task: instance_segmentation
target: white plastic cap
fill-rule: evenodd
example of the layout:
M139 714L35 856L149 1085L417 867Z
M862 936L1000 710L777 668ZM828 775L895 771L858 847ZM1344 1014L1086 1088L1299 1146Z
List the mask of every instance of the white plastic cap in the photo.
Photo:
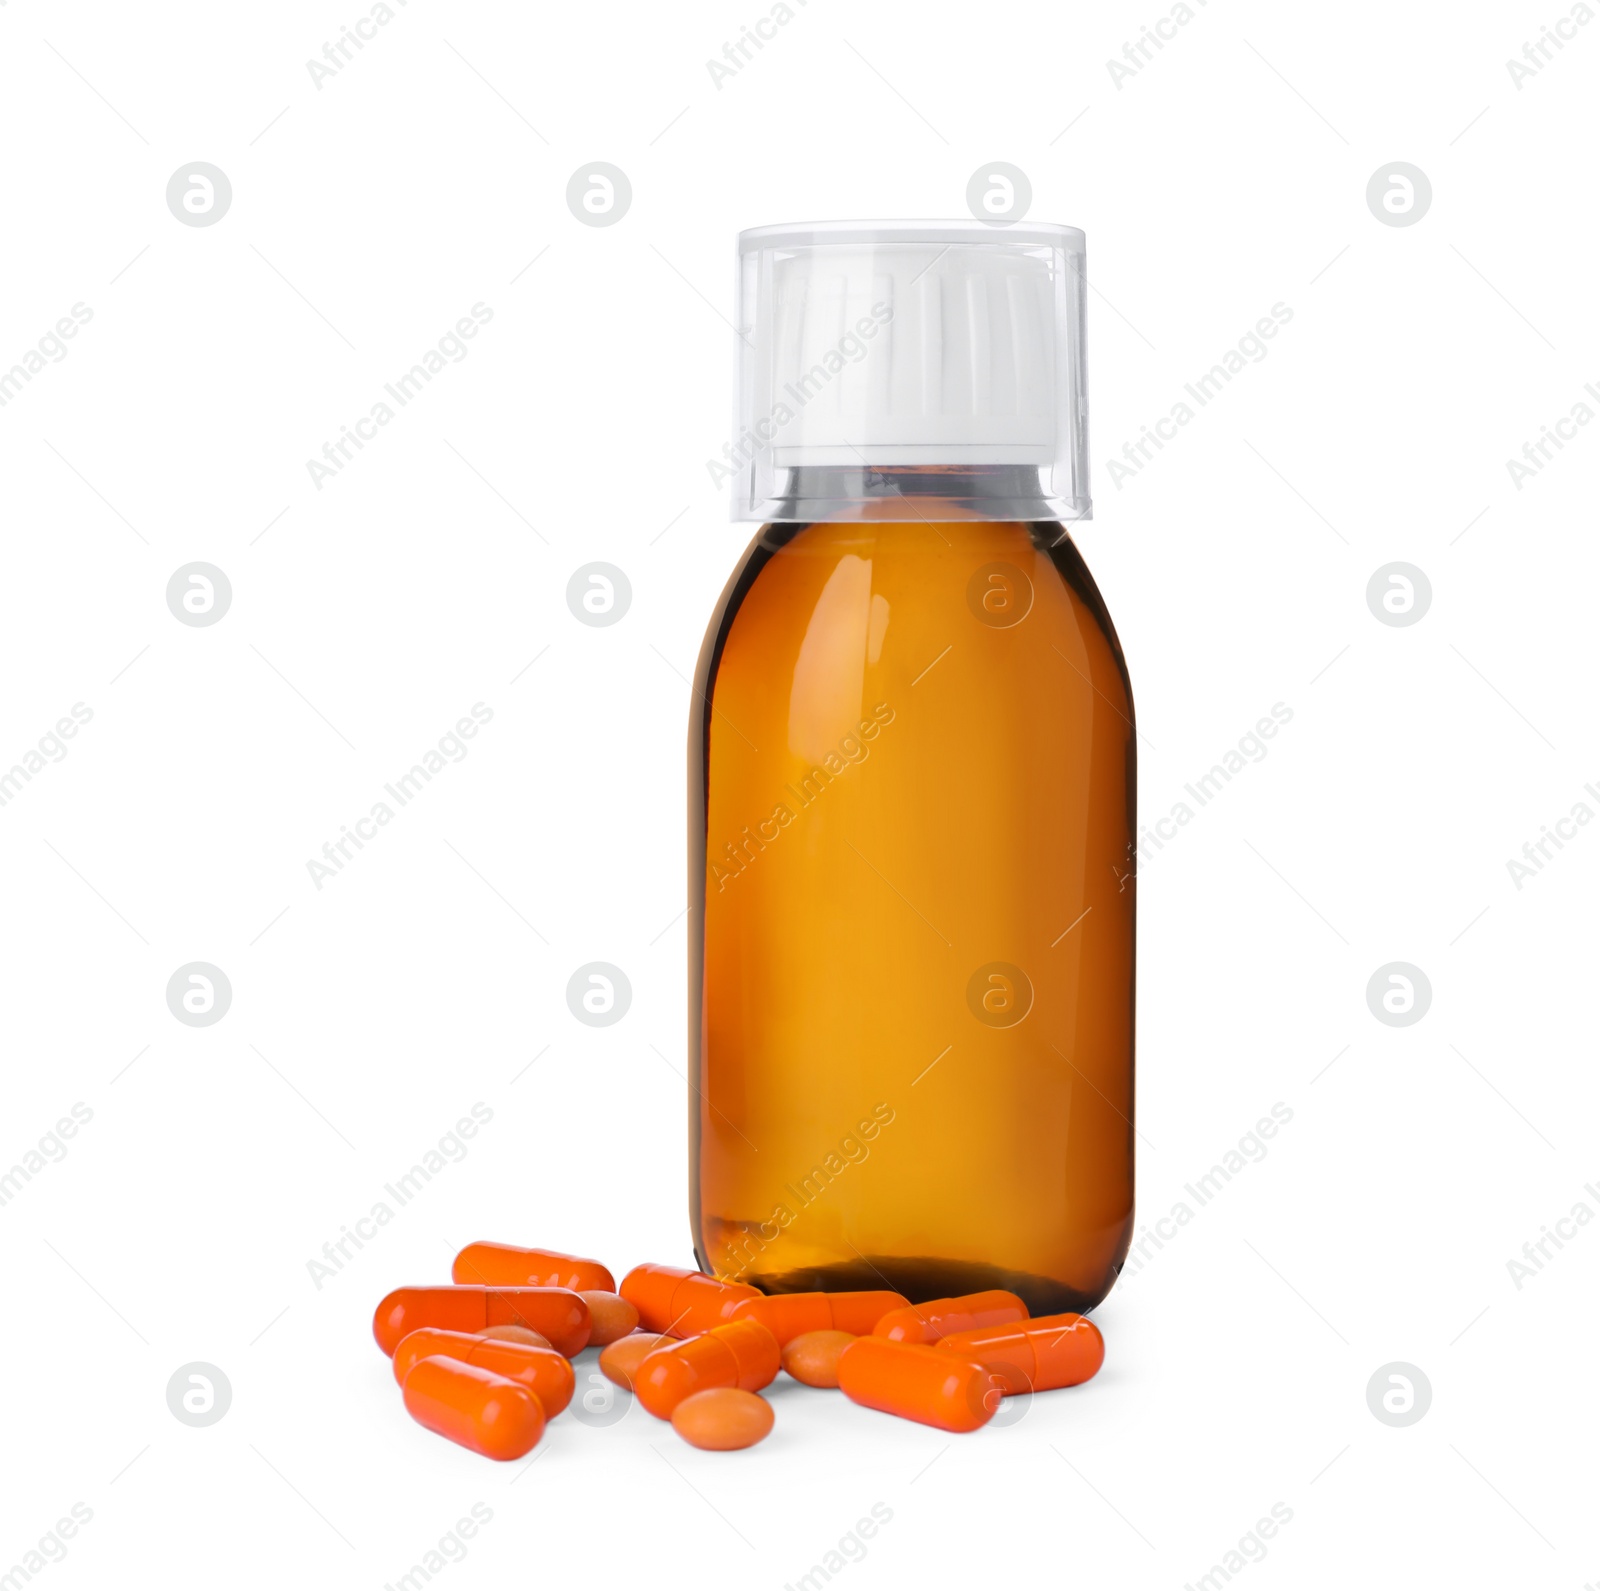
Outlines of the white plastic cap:
M1066 226L1024 223L1002 226L975 221L827 223L756 228L740 234L738 246L738 368L733 441L728 451L735 519L789 521L896 512L897 500L910 518L918 495L938 495L986 518L1077 519L1090 517L1084 353L1085 256L1083 232Z

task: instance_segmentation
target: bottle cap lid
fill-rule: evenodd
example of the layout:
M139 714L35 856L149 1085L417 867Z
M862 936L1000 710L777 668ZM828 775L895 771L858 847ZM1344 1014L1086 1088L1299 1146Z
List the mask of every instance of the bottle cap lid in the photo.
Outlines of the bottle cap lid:
M1084 359L1085 235L1073 227L1023 222L1002 225L972 220L821 223L762 227L741 233L738 244L736 401L730 459L734 519L803 521L827 517L926 517L913 499L932 494L983 517L1078 519L1090 517Z

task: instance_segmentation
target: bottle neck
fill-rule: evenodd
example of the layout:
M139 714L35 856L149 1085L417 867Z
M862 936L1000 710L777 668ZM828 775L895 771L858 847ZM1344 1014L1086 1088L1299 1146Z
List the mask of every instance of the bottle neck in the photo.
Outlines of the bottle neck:
M1066 524L1089 517L1088 508L1051 492L1048 468L1023 465L942 465L874 467L862 465L804 465L775 470L774 493L761 516L768 522L807 522L860 519L878 520L953 519L1031 522L1054 521Z

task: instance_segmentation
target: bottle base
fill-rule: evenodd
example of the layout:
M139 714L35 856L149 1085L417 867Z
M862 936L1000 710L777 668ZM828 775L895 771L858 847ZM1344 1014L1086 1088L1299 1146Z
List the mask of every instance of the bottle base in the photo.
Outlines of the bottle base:
M887 1289L903 1294L913 1304L996 1289L1011 1291L1023 1299L1034 1317L1070 1312L1087 1313L1105 1297L1115 1279L1114 1273L1093 1291L1072 1287L1055 1279L986 1264L933 1257L865 1256L857 1260L799 1268L772 1274L747 1273L738 1278L770 1294L818 1291L836 1292Z

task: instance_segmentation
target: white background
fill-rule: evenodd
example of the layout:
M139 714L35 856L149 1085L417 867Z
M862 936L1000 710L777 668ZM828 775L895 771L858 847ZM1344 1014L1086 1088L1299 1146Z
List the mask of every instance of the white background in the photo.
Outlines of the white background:
M1579 1202L1600 1211L1591 1003L1599 833L1585 828L1519 891L1505 864L1600 779L1591 686L1597 426L1517 489L1505 464L1598 383L1592 150L1600 26L1589 25L1519 88L1506 68L1565 4L1288 7L1214 0L1120 87L1106 68L1161 7L811 2L720 89L705 66L763 7L412 2L320 88L305 66L360 7L5 3L0 7L0 369L83 303L93 318L0 412L0 766L20 760L79 701L94 717L0 812L6 999L1 1164L17 1162L79 1101L94 1118L0 1210L6 1378L0 1573L81 1502L93 1513L43 1583L380 1587L401 1577L477 1502L493 1512L444 1588L584 1580L669 1586L793 1584L880 1502L893 1518L839 1574L850 1588L1031 1580L1180 1588L1204 1575L1279 1502L1294 1516L1237 1577L1256 1587L1396 1583L1573 1587L1597 1578L1594 1321L1600 1231L1585 1225L1519 1289L1506 1264ZM1155 818L1280 700L1293 722L1145 871L1140 886L1140 1219L1154 1221L1280 1101L1293 1122L1098 1311L1109 1358L1093 1385L1041 1398L1016 1422L957 1439L784 1384L773 1438L743 1456L700 1455L636 1409L610 1429L557 1420L531 1468L493 1466L413 1425L368 1331L373 1303L394 1284L446 1278L452 1249L478 1236L549 1245L608 1260L688 1263L684 1131L684 743L692 662L714 599L746 540L705 468L727 438L732 237L744 225L830 217L964 215L968 177L998 159L1029 174L1033 216L1087 231L1095 520L1077 535L1121 632L1141 713L1141 815ZM1262 359L1120 490L1106 465L1277 302L1294 315ZM306 865L478 701L494 716L456 763L319 892ZM494 312L469 349L320 491L305 465L478 302ZM494 1113L467 1151L319 1288L307 1264L478 1101ZM567 578L592 559L625 569L634 599L620 624L588 629L565 606ZM628 173L633 207L614 227L580 226L564 203L568 178L597 159ZM224 968L234 996L222 1022L191 1029L168 1013L167 979L193 959ZM197 559L228 573L233 604L214 627L179 624L164 600L171 573ZM565 980L592 959L626 969L633 1007L605 1030L572 1019ZM167 179L194 160L228 174L232 208L214 227L181 226L165 205ZM226 1417L193 1430L167 1412L166 1382L191 1360L220 1366L233 1388ZM1428 174L1433 206L1416 226L1382 226L1364 199L1370 176L1398 160ZM1394 1360L1420 1367L1433 1388L1427 1416L1397 1430L1368 1412L1368 1378ZM1390 960L1425 970L1432 1007L1403 1029L1373 1019L1366 981ZM1433 605L1409 628L1374 619L1366 582L1392 560L1425 570Z

